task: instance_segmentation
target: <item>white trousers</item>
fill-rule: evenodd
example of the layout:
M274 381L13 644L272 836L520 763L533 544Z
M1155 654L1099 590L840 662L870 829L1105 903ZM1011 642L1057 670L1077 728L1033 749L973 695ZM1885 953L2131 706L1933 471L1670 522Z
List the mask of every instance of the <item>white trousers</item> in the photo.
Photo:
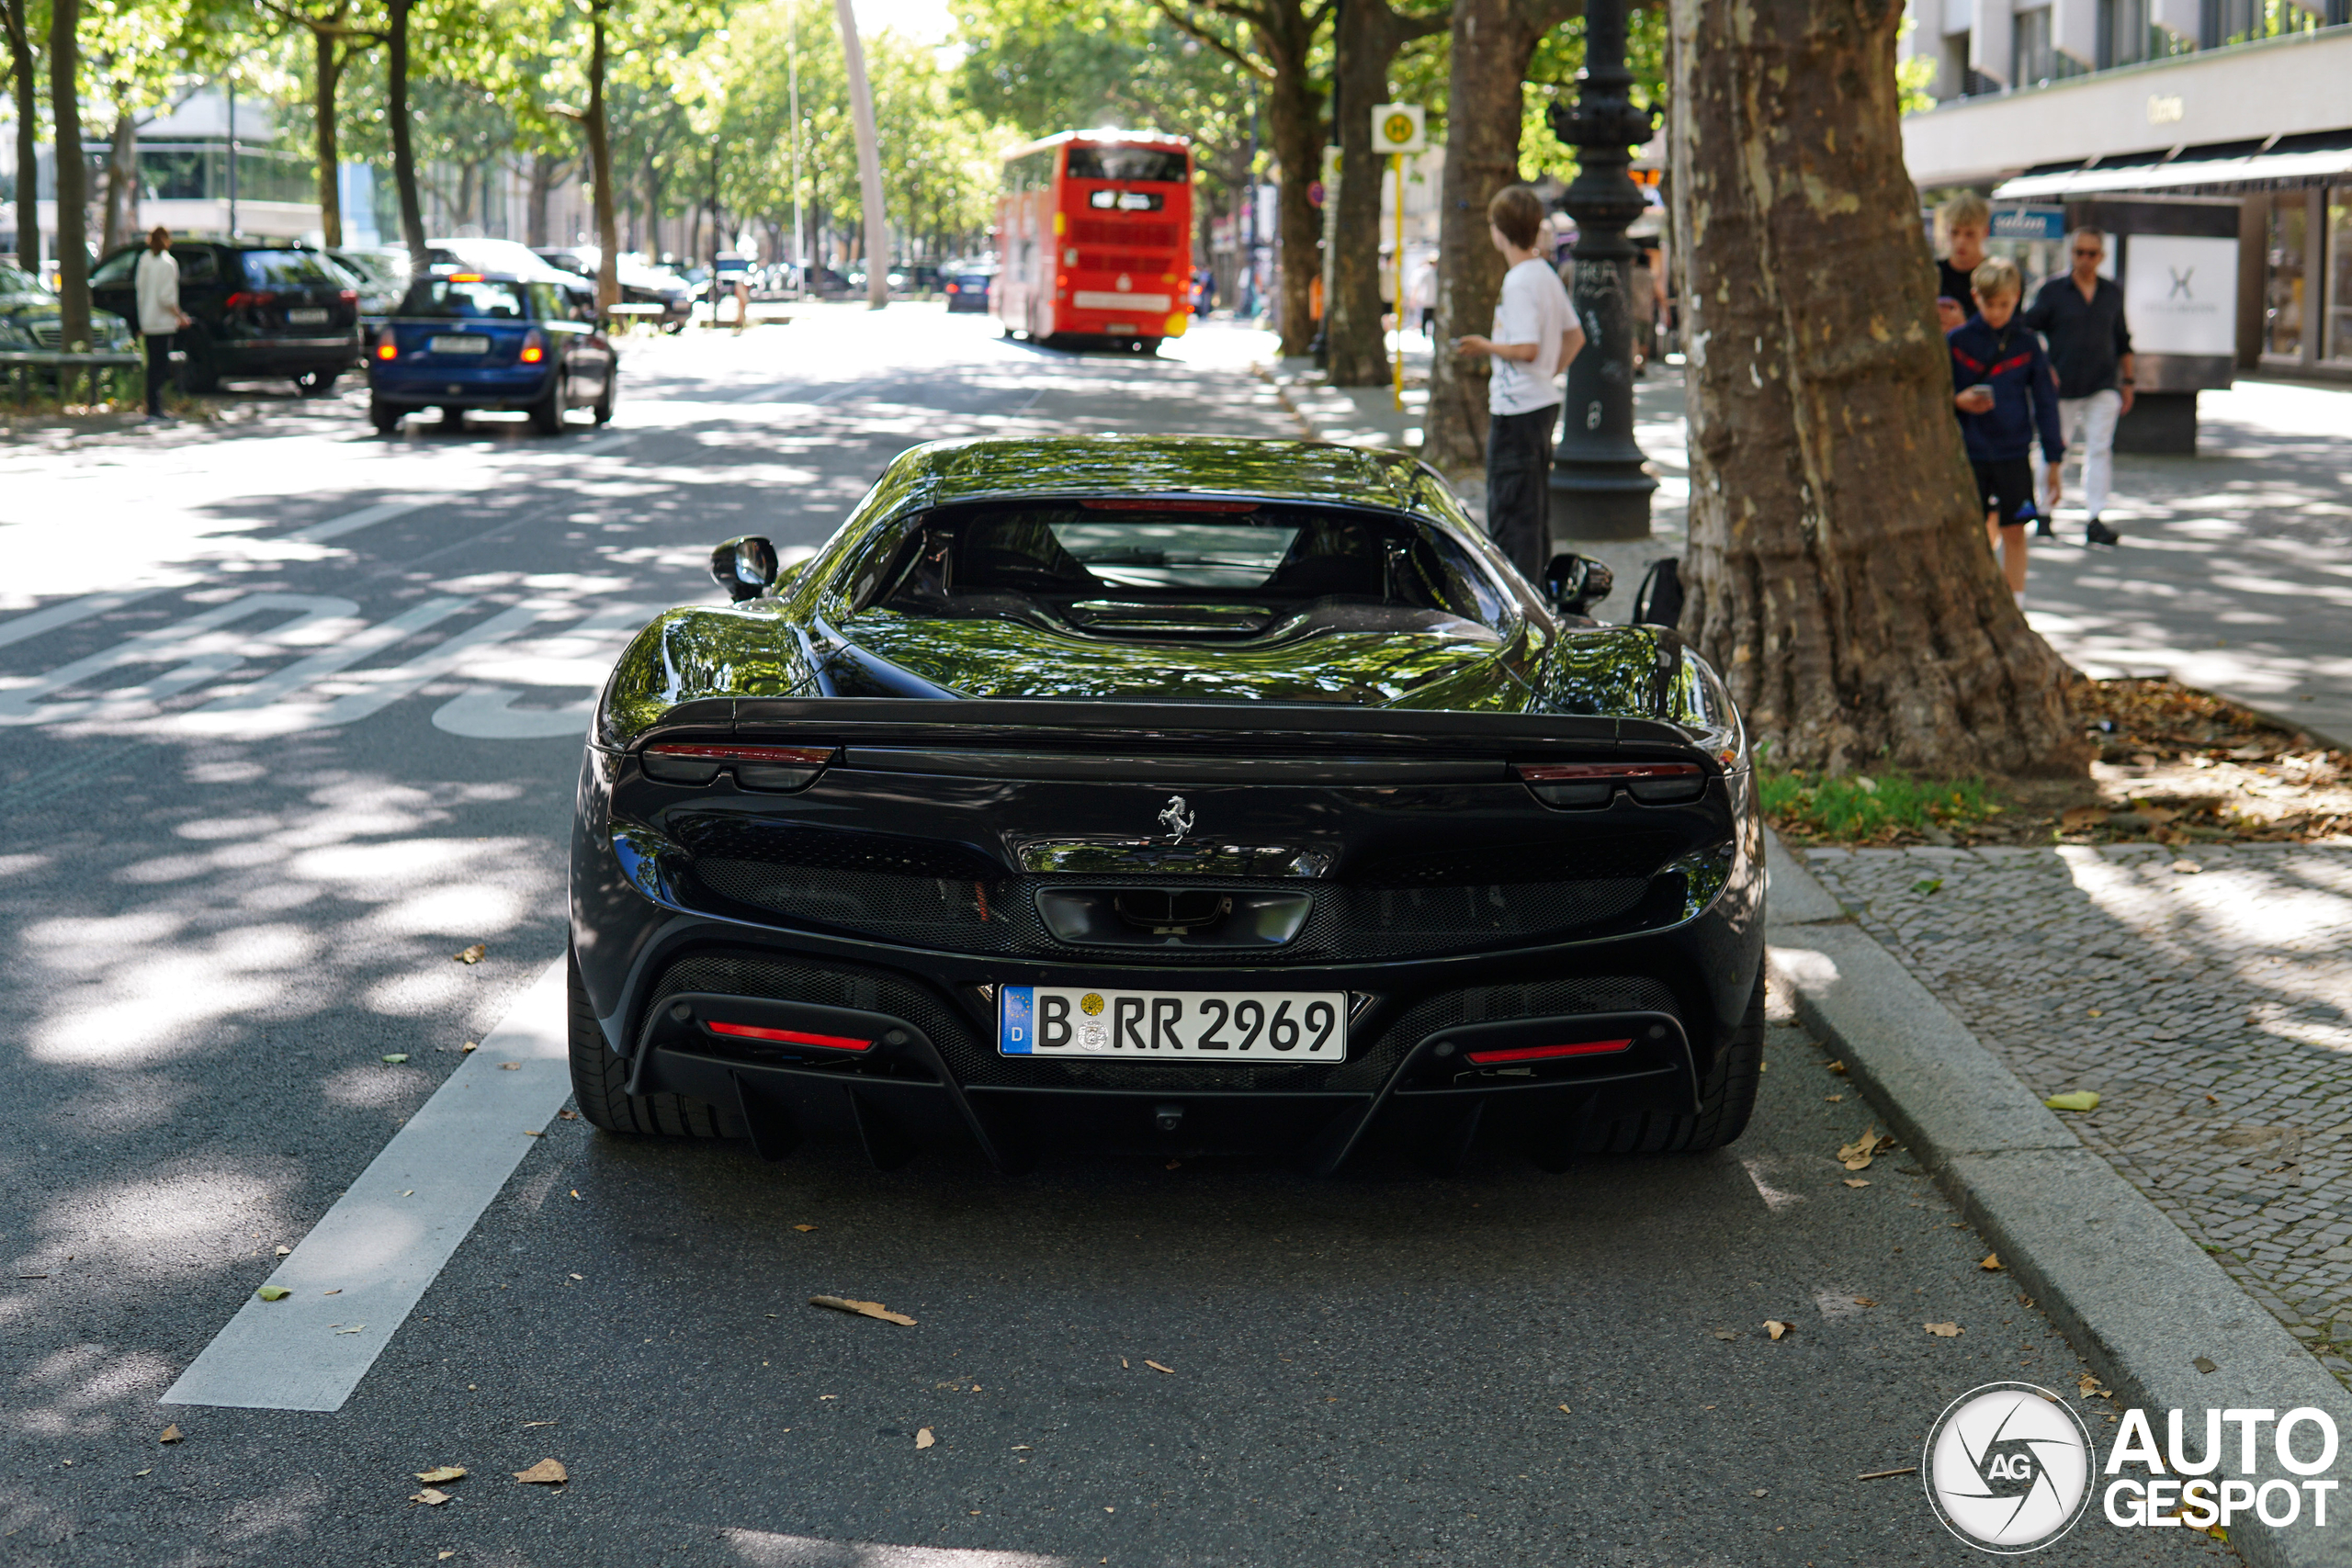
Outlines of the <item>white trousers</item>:
M2089 517L2099 518L2108 501L2111 484L2114 437L2121 412L2121 393L2109 388L2078 399L2061 399L2058 405L2061 432L2070 451L2081 453L2083 497Z

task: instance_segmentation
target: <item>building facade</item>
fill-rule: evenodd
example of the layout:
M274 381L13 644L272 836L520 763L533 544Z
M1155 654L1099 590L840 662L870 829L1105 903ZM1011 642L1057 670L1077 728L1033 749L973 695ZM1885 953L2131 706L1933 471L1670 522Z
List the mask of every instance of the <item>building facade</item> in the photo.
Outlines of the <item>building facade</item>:
M2234 369L2352 383L2352 0L1911 0L1905 52L1936 62L1936 105L1904 120L1905 159L1924 196L1966 187L1989 193L1998 209L2031 208L2118 230L2127 291L2162 302L2187 266L2213 277L2226 250L2233 275L2225 353ZM2141 253L2162 276L2131 279L2134 231L2149 237ZM2212 321L2189 336L2215 342Z

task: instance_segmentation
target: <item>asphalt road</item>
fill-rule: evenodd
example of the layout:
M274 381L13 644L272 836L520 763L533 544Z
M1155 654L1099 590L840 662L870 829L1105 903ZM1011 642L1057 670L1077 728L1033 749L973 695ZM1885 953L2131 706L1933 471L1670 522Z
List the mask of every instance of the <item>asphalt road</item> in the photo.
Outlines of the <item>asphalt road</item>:
M1758 1122L1733 1150L1700 1158L1593 1161L1558 1177L1488 1150L1452 1179L1382 1163L1313 1181L1268 1158L1064 1155L1015 1180L941 1154L885 1176L822 1149L769 1168L741 1148L619 1140L554 1116L478 1219L443 1214L456 1251L333 1413L158 1403L271 1272L562 953L563 848L586 699L618 644L653 606L708 596L707 547L739 531L815 546L894 453L915 439L1005 430L1298 430L1247 365L1259 340L1210 330L1159 360L1053 355L998 341L985 321L906 307L633 349L615 427L533 442L513 425L374 439L351 396L310 406L256 399L241 423L0 450L1 1052L16 1110L0 1122L0 1563L686 1564L1016 1568L1091 1564L1954 1563L1981 1561L1935 1522L1907 1466L1939 1410L1979 1382L2021 1377L2065 1393L2105 1433L2108 1404L2075 1395L2080 1364L1900 1152L1849 1184L1832 1154L1872 1117L1796 1030L1775 1031ZM2093 1516L2044 1561L2133 1563L2228 1553L2187 1530L2119 1531ZM885 1302L912 1326L809 1307L818 1292ZM467 1467L438 1506L410 1501L435 1465ZM547 1457L569 1469L561 1487L509 1478ZM331 1324L285 1357L342 1355Z

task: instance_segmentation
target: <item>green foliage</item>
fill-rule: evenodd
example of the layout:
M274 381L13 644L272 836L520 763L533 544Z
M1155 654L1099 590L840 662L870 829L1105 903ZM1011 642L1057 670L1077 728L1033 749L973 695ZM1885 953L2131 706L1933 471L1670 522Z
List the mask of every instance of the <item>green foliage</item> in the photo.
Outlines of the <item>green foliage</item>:
M1781 773L1759 768L1761 801L1766 817L1781 833L1796 842L1885 843L1923 840L1933 830L1962 829L1986 822L2005 810L1997 794L1980 778L1927 781L1897 773L1817 777L1795 771Z
M1574 102L1576 76L1583 67L1586 38L1584 20L1580 15L1544 37L1532 59L1523 93L1520 161L1522 177L1532 179L1549 175L1565 181L1573 179L1578 168L1575 150L1560 141L1550 128L1549 109L1556 102ZM1663 109L1666 100L1667 13L1663 5L1636 7L1628 16L1627 64L1635 78L1630 94L1634 104Z

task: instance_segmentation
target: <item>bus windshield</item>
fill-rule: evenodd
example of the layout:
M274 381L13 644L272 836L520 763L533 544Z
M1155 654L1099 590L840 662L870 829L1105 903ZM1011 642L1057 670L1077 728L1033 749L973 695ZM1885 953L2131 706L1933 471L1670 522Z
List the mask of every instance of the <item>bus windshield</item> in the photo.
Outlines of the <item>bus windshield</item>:
M1142 147L1071 145L1068 152L1067 177L1074 179L1183 183L1187 178L1186 156L1182 152Z

